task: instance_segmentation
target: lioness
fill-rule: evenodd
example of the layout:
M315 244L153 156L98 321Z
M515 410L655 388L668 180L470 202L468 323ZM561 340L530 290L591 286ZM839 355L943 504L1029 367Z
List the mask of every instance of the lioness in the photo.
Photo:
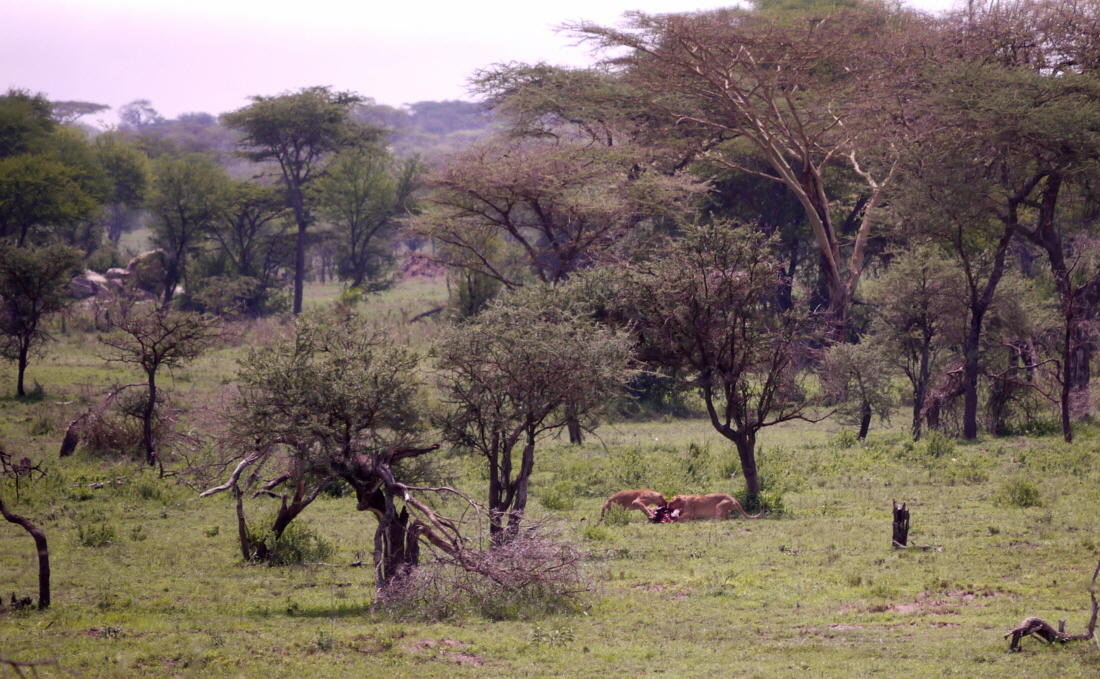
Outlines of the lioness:
M750 519L759 518L760 514L754 515L747 514L738 501L728 494L715 493L702 496L694 495L676 495L667 505L670 510L680 510L678 521L702 519L713 519L728 520L732 511L736 510L744 517Z
M599 521L602 522L605 513L612 505L618 505L630 510L636 509L645 512L648 518L653 518L652 511L648 508L649 504L664 507L668 504L664 495L658 492L645 489L641 490L627 490L618 492L609 498L604 504Z

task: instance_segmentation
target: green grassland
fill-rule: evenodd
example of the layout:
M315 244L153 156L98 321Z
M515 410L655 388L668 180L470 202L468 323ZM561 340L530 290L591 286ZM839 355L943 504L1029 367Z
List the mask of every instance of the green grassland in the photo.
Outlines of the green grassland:
M322 563L277 567L243 564L237 543L235 505L227 493L199 499L199 488L128 461L56 457L65 426L114 383L136 380L137 374L97 359L94 328L77 313L27 375L43 388L35 400L0 399L0 441L6 451L42 464L48 474L35 483L0 480L0 498L44 529L52 547L53 605L49 610L0 613L0 658L57 662L37 668L38 676L114 676L353 677L396 674L423 677L582 677L656 675L687 677L1041 676L1090 677L1100 676L1100 651L1094 641L1052 646L1030 638L1012 655L1002 635L1027 616L1067 620L1068 633L1081 632L1090 615L1089 582L1100 555L1095 513L1100 499L1100 432L1085 426L1072 446L1051 437L989 439L963 444L935 436L915 444L898 429L882 425L863 443L835 423L797 423L764 431L758 452L766 493L778 510L759 520L652 525L639 513L597 524L602 501L615 490L648 485L665 493L742 491L735 451L701 420L606 423L581 447L550 440L538 450L529 514L555 526L583 551L596 594L575 614L535 618L520 611L497 620L471 613L436 622L372 612L374 571L349 565L371 557L375 518L355 511L354 496L323 495L298 520L332 549ZM233 341L164 381L178 402L189 407L183 427L210 428L242 351L285 330L275 319L242 326ZM366 303L368 311L412 346L422 346L436 320L410 327L404 322L442 300L439 286L415 282ZM20 527L0 521L0 595L32 596L37 588L33 541ZM442 467L460 487L477 496L485 483L475 461L442 454ZM910 543L929 549L894 550L890 544L892 500L905 501L912 512ZM308 298L322 304L340 291L314 288ZM277 499L254 500L249 511L274 510ZM14 372L0 369L0 391L14 386Z

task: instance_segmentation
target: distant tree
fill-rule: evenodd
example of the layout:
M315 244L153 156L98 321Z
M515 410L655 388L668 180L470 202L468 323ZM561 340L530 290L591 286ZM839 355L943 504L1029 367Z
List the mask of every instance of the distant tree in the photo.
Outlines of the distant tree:
M178 159L166 157L158 159L153 165L152 182L146 205L153 217L153 243L165 250L167 257L167 272L163 304L167 305L171 302L178 284L187 282L189 261L193 251L200 246L208 231L221 217L225 209L230 180L224 170L207 156L199 154L190 154Z
M248 313L260 313L273 288L283 288L282 282L278 278L279 269L290 266L293 261L294 242L289 236L288 209L285 198L279 190L251 182L233 182L228 188L226 207L209 227L208 236L216 246L208 256L221 260L220 271L229 278L247 283L248 287L244 301Z
M0 334L2 338L0 356L17 364L17 396L26 396L24 377L31 355L51 338L46 323L51 316L67 308L74 301L68 294L68 285L80 271L82 257L79 251L63 245L54 245L38 248L20 248L7 241L0 241Z
M42 142L56 129L57 124L52 117L52 106L44 94L31 95L28 91L13 88L0 97L0 158L40 151Z
M800 307L779 313L767 303L777 287L782 271L769 240L747 228L725 223L685 226L683 236L657 244L647 259L614 267L609 276L611 318L637 334L639 359L657 368L671 371L683 385L698 389L713 428L736 445L749 496L755 501L761 490L756 459L756 439L762 429L791 420L804 419L812 400L803 383L807 377L801 366L816 325Z
M842 422L858 425L857 439L862 441L867 437L873 416L878 415L880 419L888 419L894 407L891 385L892 374L879 346L863 343L854 344L838 343L827 348L821 371L822 385Z
M483 128L488 117L485 105L480 103L455 100L449 101L422 101L407 105L412 124L432 134L443 135L462 130Z
M572 302L570 292L533 286L496 301L474 317L442 330L436 344L438 380L447 409L443 427L446 440L485 459L488 466L490 532L497 546L517 536L528 502L528 485L534 469L536 444L543 438L568 426L571 420L591 423L607 404L622 392L634 373L629 369L631 337L597 324L585 310Z
M165 122L165 118L153 108L150 101L146 99L138 99L122 106L118 110L118 116L120 120L120 126L125 129L138 130Z
M139 366L145 376L147 388L145 402L141 415L143 427L143 443L147 464L154 465L159 461L153 433L153 423L160 396L155 378L162 368L172 368L188 364L200 356L224 336L220 318L191 312L180 312L167 307L137 301L135 297L121 296L110 309L107 320L110 332L97 339L105 347L104 360Z
M130 229L136 221L144 202L149 183L149 165L147 157L134 145L126 141L120 134L106 133L97 136L94 142L99 160L111 182L111 191L106 207L104 218L106 229L106 238L116 244L120 241L122 233Z
M13 238L20 247L33 240L41 233L47 234L52 227L68 226L91 218L100 207L99 202L80 186L78 169L43 155L23 154L0 159L0 237Z
M387 287L390 282L385 276L393 262L392 246L397 230L413 206L413 197L423 166L416 158L398 161L385 151L374 146L361 146L341 153L332 160L325 175L317 180L319 211L335 228L337 274L351 286L371 291Z
M83 101L51 101L52 116L59 124L66 125L74 125L80 118L107 110L112 107L106 105Z
M176 117L177 122L194 124L202 126L212 126L217 124L217 119L213 114L202 112L186 112Z
M642 170L648 164L645 150L628 146L600 146L583 139L564 141L516 139L501 135L453 157L448 165L429 175L426 183L431 190L425 210L413 220L410 229L419 236L432 239L438 244L437 257L451 266L463 267L515 289L530 278L545 283L561 282L650 223L678 212L700 188L687 178Z
M940 372L943 355L952 347L960 345L966 321L965 308L959 301L965 297L966 286L961 269L941 251L931 247L914 247L893 260L886 272L865 282L865 300L871 307L872 319L865 343L875 346L888 364L901 371L910 382L912 409L911 432L914 439L919 440L922 433L923 411L933 377Z
M328 87L313 87L273 97L255 96L249 106L224 115L223 123L243 134L240 144L244 156L255 162L274 161L278 164L288 203L292 210L298 227L293 313L301 313L308 241L307 232L314 220L307 189L323 172L328 158L338 151L376 138L380 131L356 125L350 121L351 109L363 99L354 93L331 91Z

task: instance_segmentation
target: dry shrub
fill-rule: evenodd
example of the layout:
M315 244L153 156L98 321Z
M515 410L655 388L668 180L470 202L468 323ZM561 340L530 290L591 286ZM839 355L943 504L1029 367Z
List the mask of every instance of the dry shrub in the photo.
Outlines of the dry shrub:
M412 571L405 577L392 582L379 595L374 610L397 618L435 621L473 615L495 620L531 619L556 614L576 613L590 606L597 597L595 581L585 567L583 552L541 524L526 530L522 536L496 548L484 551L464 550L457 554L437 554L437 559Z
M127 457L136 459L144 456L141 412L144 407L147 391L142 388L122 392L109 408L90 412L80 428L81 442L85 451L94 457ZM159 446L165 444L168 436L173 431L178 412L170 406L165 392L160 392L153 419L153 435Z

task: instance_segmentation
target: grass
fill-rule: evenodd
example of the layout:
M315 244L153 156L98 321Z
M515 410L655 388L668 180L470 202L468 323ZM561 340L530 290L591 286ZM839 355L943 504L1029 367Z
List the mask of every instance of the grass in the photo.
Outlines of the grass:
M5 450L43 462L49 473L14 496L13 483L0 480L0 497L44 529L52 547L53 608L0 614L0 658L54 661L81 676L360 677L366 672L430 677L578 677L668 674L685 677L1043 676L1094 677L1100 672L1100 650L1091 642L1056 647L1025 639L1023 653L1009 654L1002 635L1026 617L1066 618L1069 633L1080 632L1088 618L1088 583L1100 553L1095 511L1100 495L1097 431L1085 428L1072 446L1046 436L915 444L897 430L877 429L864 444L838 425L798 423L765 431L758 458L766 487L781 498L783 511L761 520L650 525L639 512L595 526L605 497L631 483L669 493L742 491L734 450L702 421L624 422L603 426L582 447L551 441L539 449L528 509L534 517L559 521L566 537L585 550L601 595L591 607L575 615L493 621L471 616L440 623L408 622L371 614L373 571L349 565L371 557L375 519L354 509L355 497L322 497L298 519L332 549L321 564L272 567L242 564L236 539L235 505L227 493L199 500L196 489L162 478L137 463L56 457L64 427L108 384L135 376L94 358L94 338L73 329L27 372L44 386L40 402L0 399L0 436ZM186 403L213 403L245 347L277 331L258 323L237 343L209 355L165 383ZM19 527L0 521L0 594L33 595L37 583L32 540ZM893 500L905 501L912 513L910 543L933 549L898 551L889 547ZM435 299L405 289L371 302L397 319L402 309L429 308ZM464 490L483 495L483 481L473 461L452 460ZM251 500L250 518L275 509L277 499ZM38 676L72 676L44 666ZM14 385L14 371L4 369L0 379Z

